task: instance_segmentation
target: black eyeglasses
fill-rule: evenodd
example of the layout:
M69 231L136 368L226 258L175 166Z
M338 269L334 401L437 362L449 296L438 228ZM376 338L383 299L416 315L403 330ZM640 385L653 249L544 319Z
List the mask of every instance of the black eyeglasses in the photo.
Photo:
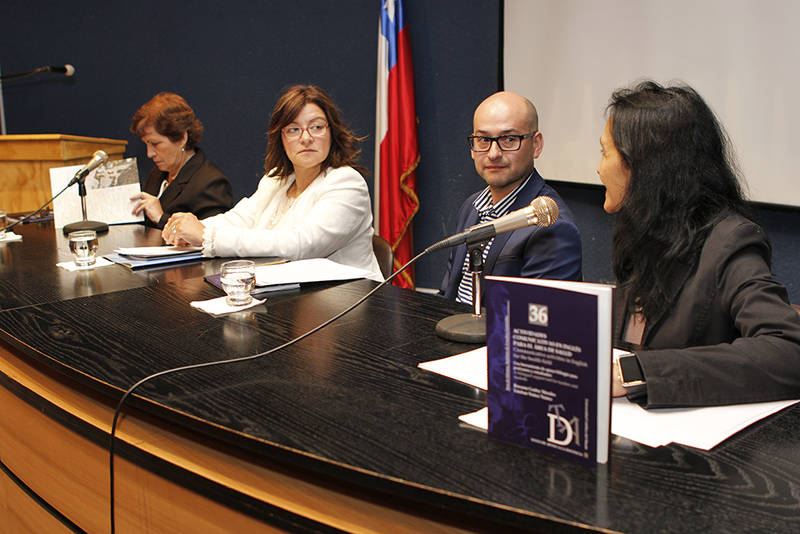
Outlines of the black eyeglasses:
M495 137L475 135L468 136L468 142L471 150L475 152L485 152L489 151L493 142L497 142L498 148L503 151L515 151L520 149L523 138L524 139L533 137L537 131L525 134L508 134Z

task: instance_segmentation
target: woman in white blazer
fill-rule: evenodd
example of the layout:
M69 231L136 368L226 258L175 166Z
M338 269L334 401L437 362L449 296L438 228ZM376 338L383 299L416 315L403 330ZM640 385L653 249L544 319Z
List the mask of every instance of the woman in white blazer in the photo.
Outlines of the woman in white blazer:
M163 238L167 244L202 246L204 256L240 257L275 256L287 259L323 258L371 271L375 280L383 280L372 246L372 216L368 189L356 163L358 138L346 128L334 103L321 88L311 85L298 85L289 88L277 101L271 117L265 166L266 173L252 196L243 199L227 212L201 220L189 213L175 213L168 221L163 230Z

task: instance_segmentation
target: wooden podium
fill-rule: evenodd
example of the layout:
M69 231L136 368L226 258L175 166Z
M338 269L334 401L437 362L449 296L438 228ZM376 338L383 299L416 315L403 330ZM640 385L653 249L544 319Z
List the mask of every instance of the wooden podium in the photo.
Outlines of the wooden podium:
M96 150L104 150L111 160L121 160L128 142L124 140L87 137L59 134L38 134L34 135L0 135L0 208L11 214L31 212L39 207L51 197L49 168L82 164L89 161Z

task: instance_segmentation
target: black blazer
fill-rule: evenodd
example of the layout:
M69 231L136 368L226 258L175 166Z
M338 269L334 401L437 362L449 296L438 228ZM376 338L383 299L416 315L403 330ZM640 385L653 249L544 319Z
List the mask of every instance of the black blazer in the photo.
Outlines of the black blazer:
M191 212L201 219L227 211L232 207L232 187L225 175L212 163L207 159L202 149L196 148L196 152L180 171L176 177L166 188L160 200L164 213L158 222L154 223L146 218L145 223L161 229L174 212ZM162 182L167 177L167 173L161 171L156 167L151 171L142 187L142 191L157 196Z
M628 396L633 400L644 402L648 408L661 407L718 405L800 398L800 315L789 305L786 288L772 278L770 268L771 250L767 237L758 225L739 215L729 215L714 227L706 240L695 267L687 266L674 276L671 286L671 304L658 316L645 325L641 348L635 350L645 376L646 390ZM627 316L624 294L619 294L615 308L615 339L619 344Z
M554 189L547 185L535 169L533 175L508 210L512 211L523 208L538 196L549 196L558 203L559 213L557 221L547 229L531 226L497 235L484 262L484 273L493 275L571 280L581 280L581 244L580 235L571 212ZM448 262L447 270L441 284L439 294L451 299L456 297L462 274L463 265L467 250L466 245L460 245L452 249ZM469 197L460 207L456 232L460 232L478 222L478 212L474 209L473 202L479 191Z

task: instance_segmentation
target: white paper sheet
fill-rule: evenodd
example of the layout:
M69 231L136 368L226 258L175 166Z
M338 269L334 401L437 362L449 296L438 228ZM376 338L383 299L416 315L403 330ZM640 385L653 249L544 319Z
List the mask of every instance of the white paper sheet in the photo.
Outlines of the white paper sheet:
M57 263L57 266L69 271L90 270L107 266L115 264L103 257L96 257L95 263L90 265L85 265L79 266L73 261L69 261Z
M668 444L673 442L704 450L709 450L736 433L750 425L799 401L795 400L699 408L654 409L647 410L623 397L613 399L612 410L612 433L654 447Z
M203 247L183 246L152 246L150 247L131 247L114 249L116 253L126 256L130 256L138 258L153 258L185 254L192 252L201 251Z
M5 231L0 233L0 243L5 242L21 241L23 237L19 234L17 234L12 231Z
M485 346L464 353L455 355L447 358L420 363L417 367L439 374L446 376L484 390L488 389L487 360L487 349Z
M144 221L144 215L135 216L131 214L135 202L129 199L141 191L135 157L111 162L89 173L85 179L87 215L88 220L114 224ZM61 228L67 224L83 220L78 184L74 184L53 201L54 222L55 228ZM62 190L83 165L50 168L51 191L53 195Z
M700 408L655 409L646 410L623 397L612 399L612 433L652 447L676 443L708 451L739 431L760 420L800 401L794 400ZM419 363L419 367L487 390L487 363L486 346L468 352L437 360ZM458 417L461 421L484 430L488 429L488 409L483 409ZM615 349L615 356L622 352Z
M458 419L466 424L484 431L488 431L488 408L484 407L479 410L458 416Z
M226 303L226 296L224 296L202 301L192 301L190 305L207 313L216 316L238 311L241 311L264 303L266 299L257 299L253 298L250 303L239 306L232 306Z
M372 273L366 270L340 264L324 258L315 258L313 259L297 260L286 263L258 266L256 268L256 286L263 286L279 284L287 284L317 282L370 278Z

